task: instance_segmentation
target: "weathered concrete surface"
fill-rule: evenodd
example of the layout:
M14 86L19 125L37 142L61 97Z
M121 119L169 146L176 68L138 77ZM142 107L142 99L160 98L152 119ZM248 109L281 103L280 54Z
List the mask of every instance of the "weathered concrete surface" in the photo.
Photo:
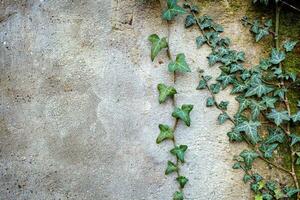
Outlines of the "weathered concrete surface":
M165 37L170 33L170 45L173 56L180 52L185 53L193 73L178 77L177 85L178 91L177 104L192 103L195 107L191 114L192 126L188 129L181 123L176 134L178 142L190 145L186 157L187 162L181 170L190 180L186 188L187 198L200 200L215 199L250 199L249 189L240 182L242 174L231 169L233 155L239 152L239 146L228 144L226 133L232 125L219 126L216 122L219 111L205 107L205 100L210 94L194 90L198 81L197 68L207 69L207 73L216 76L220 73L216 67L208 69L206 57L210 50L205 47L199 50L195 49L194 38L199 34L196 29L184 30L181 17L169 26L160 19L160 3L155 1L113 0L69 0L65 1L53 0L1 0L0 5L0 15L14 14L0 24L1 58L0 71L1 104L0 161L0 199L94 199L113 200L170 199L177 187L172 176L164 176L167 159L172 159L168 152L172 144L155 145L159 123L172 123L170 102L165 105L158 105L156 86L159 82L171 83L172 79L166 68L168 61L166 56L163 52L153 64L150 60L150 46L146 38L153 32ZM226 30L238 49L246 50L248 57L254 57L258 50L251 45L251 35L240 34L243 29L238 19L245 13L245 7L237 13L232 13L228 1L211 4L203 10L214 16L216 20L223 24L227 23ZM234 113L236 106L235 98L224 92L232 101L229 112Z

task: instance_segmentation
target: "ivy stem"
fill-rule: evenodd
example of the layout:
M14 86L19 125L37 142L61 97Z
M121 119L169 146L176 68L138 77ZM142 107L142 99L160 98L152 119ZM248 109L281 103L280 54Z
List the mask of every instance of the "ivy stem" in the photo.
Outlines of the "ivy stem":
M276 1L275 15L276 19L275 26L275 46L277 50L280 50L279 39L279 32L280 18L280 14L281 8L279 5L278 1ZM295 171L295 162L294 158L295 154L293 147L294 146L290 146L291 165L291 175L293 178L294 183L296 188L299 189L299 185ZM288 98L286 94L284 96L284 103L287 110L289 117L291 114L290 107ZM291 134L290 131L290 123L288 122L287 124L286 131L285 131L288 136ZM281 82L280 86L283 87L285 87L285 83L283 79L281 77ZM297 199L300 199L300 195L298 192L297 197ZM282 64L280 62L279 67L282 68Z

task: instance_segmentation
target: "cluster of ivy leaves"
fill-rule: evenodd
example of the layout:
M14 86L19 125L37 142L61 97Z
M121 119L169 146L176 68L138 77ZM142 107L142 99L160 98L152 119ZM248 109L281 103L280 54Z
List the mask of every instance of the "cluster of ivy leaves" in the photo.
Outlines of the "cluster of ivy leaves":
M184 200L184 195L183 190L188 181L188 178L180 174L180 166L184 164L185 160L185 153L189 147L186 145L180 145L176 144L175 135L174 135L178 121L181 120L188 128L191 124L190 113L193 109L193 105L189 104L184 104L180 107L175 107L172 116L176 119L172 128L170 125L164 124L159 124L159 128L160 132L157 137L156 142L158 145L164 141L171 140L174 146L169 152L175 157L176 161L168 161L165 173L167 175L175 173L177 174L176 180L179 186L178 191L175 191L173 195L173 200ZM184 73L191 72L190 68L183 53L177 55L175 60L171 60L168 66L168 71L172 73L174 77L177 73ZM154 61L155 57L164 49L168 48L168 43L166 37L161 38L156 34L151 34L148 38L152 45L151 50L151 60ZM170 98L173 102L177 92L174 86L170 86L163 83L159 83L157 87L159 94L159 104L165 103ZM177 5L177 1L173 0L169 0L167 3L168 9L164 11L163 16L164 19L170 20L177 15L185 13L184 9Z
M216 106L221 112L218 118L218 123L222 124L230 120L233 124L233 128L227 135L230 141L234 143L244 142L248 144L249 149L244 149L239 155L234 158L235 162L233 169L242 169L245 173L243 179L244 183L249 183L251 189L255 194L255 200L285 199L294 197L300 192L298 188L271 180L267 180L253 170L253 163L258 159L271 163L277 158L274 152L278 149L279 145L289 144L290 148L300 142L300 136L296 133L290 133L286 128L292 126L299 126L300 120L300 100L298 104L299 110L295 113L291 113L285 106L289 86L299 81L297 74L284 70L281 65L286 58L286 54L292 51L297 44L297 41L285 41L281 48L273 48L268 57L262 58L258 64L250 68L244 66L245 52L230 49L230 39L220 34L225 30L220 24L215 23L210 16L204 15L199 17L199 8L187 1L181 7L176 0L167 0L167 7L162 14L162 18L169 21L174 19L177 15L185 15L185 28L197 26L201 33L195 40L195 46L199 48L204 45L210 46L212 51L207 58L210 66L218 65L221 72L214 82L212 76L201 73L201 78L198 85L197 90L208 89L211 95L206 102L207 107ZM184 154L187 149L186 145L175 145L174 128L164 124L159 124L160 133L157 139L157 143L167 140L173 140L174 148L169 152L177 158L176 163L168 160L166 174L177 172L177 180L179 184L179 190L174 193L173 200L180 200L185 199L182 190L189 179L179 174L179 163L184 163ZM262 22L258 20L250 21L245 16L242 20L244 25L252 25L250 30L255 36L256 43L274 32L272 28L272 19ZM214 96L229 86L231 87L231 94L236 95L236 99L239 103L239 109L232 118L227 112L229 101L224 100L217 102ZM191 72L186 62L184 54L178 54L175 61L171 61L168 67L169 72L180 73ZM151 57L152 61L161 50L168 47L166 38L160 38L156 35L151 35L148 40L152 43ZM183 105L174 110L172 116L183 121L186 125L190 126L189 112L193 109L193 105ZM175 88L162 83L158 85L160 103L164 102L169 98L174 98L177 92ZM295 151L295 156L295 165L300 165L300 152ZM253 4L259 2L268 5L269 0L253 0Z

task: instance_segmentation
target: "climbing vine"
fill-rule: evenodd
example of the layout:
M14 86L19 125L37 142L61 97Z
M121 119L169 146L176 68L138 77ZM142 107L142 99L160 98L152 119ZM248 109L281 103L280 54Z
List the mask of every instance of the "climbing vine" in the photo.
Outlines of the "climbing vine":
M300 135L296 129L300 121L300 101L298 101L298 108L297 112L292 112L290 103L287 93L294 87L299 87L300 80L296 73L288 71L284 66L284 62L288 54L294 49L298 42L292 39L282 42L280 41L279 28L280 12L283 1L277 0L252 0L256 4L260 3L266 6L273 2L275 6L275 28L271 19L263 21L257 20L251 20L246 17L241 19L243 25L248 26L255 37L255 41L259 42L269 36L273 37L274 45L268 57L262 58L258 64L250 68L246 68L243 64L246 58L244 51L237 51L230 48L230 39L221 35L224 29L221 25L217 23L208 15L200 15L198 7L187 0L181 7L176 0L167 0L167 7L162 14L164 20L171 21L178 15L185 15L185 28L197 26L200 34L195 40L195 46L199 48L204 45L208 45L211 49L211 53L207 56L209 66L220 65L220 74L215 80L206 72L199 70L200 79L196 90L207 90L211 96L206 99L206 107L216 107L220 112L217 121L221 125L228 121L232 124L232 130L226 134L232 143L245 143L248 147L242 150L239 155L235 156L233 168L242 170L244 174L243 179L244 183L249 183L251 189L255 195L255 200L290 199L296 198L300 200L300 191L296 169L296 165L300 165L300 150L297 146L300 142ZM175 138L175 132L179 120L183 121L186 126L190 126L190 115L193 105L184 105L176 108L176 73L186 73L191 71L185 59L184 54L178 54L175 60L172 59L167 39L154 34L148 37L152 44L151 51L152 62L161 50L166 49L171 61L167 70L172 73L174 81L172 86L168 86L162 83L158 85L159 97L159 103L163 103L170 99L175 107L172 115L175 119L173 127L163 124L159 125L160 132L155 142L160 143L165 140L173 140L174 147L170 152L177 159L173 162L168 160L165 174L177 173L177 180L180 188L174 194L173 200L184 200L183 188L189 180L179 172L184 163L184 155L187 149L187 145L177 145ZM289 184L272 180L268 180L254 170L254 162L259 159L269 166L278 170L290 177L293 183ZM226 111L230 101L224 100L218 102L215 95L229 86L231 87L231 94L236 95L236 99L239 104L238 111L232 116ZM280 161L280 155L275 152L281 149L289 151L290 165L283 165Z

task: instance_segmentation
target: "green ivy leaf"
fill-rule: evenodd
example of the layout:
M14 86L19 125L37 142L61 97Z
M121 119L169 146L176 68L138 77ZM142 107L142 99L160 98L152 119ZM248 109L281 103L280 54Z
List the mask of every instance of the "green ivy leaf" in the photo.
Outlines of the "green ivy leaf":
M267 109L265 105L264 106L264 102L260 101L262 102L258 102L255 100L251 100L250 103L251 112L251 116L253 120L258 119L256 118L260 115L261 111L265 110Z
M183 73L187 72L191 72L191 71L185 59L185 55L181 53L176 56L176 61L174 62L175 61L170 62L170 64L168 66L168 70L171 72L179 72Z
M263 198L262 194L256 194L254 199L257 200L263 200Z
M176 147L172 149L171 148L170 153L175 156L183 163L184 163L184 156L186 149L187 151L188 146L186 145L182 145L178 146L174 146Z
M267 114L267 117L270 119L274 120L275 124L278 126L285 121L289 121L290 119L290 118L287 111L282 111L280 112L274 109L272 109L271 113Z
M244 160L245 163L247 167L251 168L253 163L255 159L259 157L259 153L258 155L255 151L249 150L245 150L241 152L240 155Z
M299 111L291 117L293 121L293 122L297 122L300 121L300 111Z
M221 84L219 83L215 83L217 84L212 84L210 85L210 89L214 95L215 94L216 94L220 92L221 88Z
M220 76L219 77L218 76L216 80L220 82L221 82L223 88L226 88L231 82L232 84L234 80L234 76L232 75L228 75L222 72Z
M185 188L184 187L188 181L188 179L187 178L183 176L180 176L175 179L178 181L178 182L181 188Z
M175 16L184 14L187 12L184 9L177 5L177 1L179 0L167 0L167 9L163 11L162 18L169 21L173 19Z
M176 93L177 95L177 92L175 88L171 86L168 86L164 84L158 84L157 89L158 87L159 95L159 103L162 103L166 101L168 97L172 98Z
M190 124L191 120L189 115L193 108L193 105L187 104L183 104L181 108L176 107L173 113L172 114L173 117L178 118L185 122L186 125L189 126L190 126Z
M292 140L291 141L291 146L292 146L300 142L300 136L298 136L294 134L290 134L289 136L290 136Z
M242 74L241 73L241 77L243 80L247 80L250 76L251 78L251 75L249 71L250 70L244 70Z
M267 144L271 144L275 142L283 143L284 141L285 136L281 129L277 128L273 129L274 128L270 128L268 129L269 135L267 139L266 139L264 143Z
M233 88L231 92L231 94L235 94L240 93L244 91L249 87L241 82L234 80L233 83Z
M264 70L266 70L272 65L268 59L264 59L260 60L260 62L259 67Z
M272 91L274 89L270 87L269 87L262 83L255 83L257 84L253 84L247 91L245 95L247 97L253 96L256 95L259 97L261 97L261 96L266 94Z
M283 46L286 52L291 52L294 48L298 42L299 41L286 41Z
M224 30L224 28L219 24L213 24L212 27L215 31L219 32L223 32Z
M208 97L206 102L206 106L209 107L214 106L215 105L215 101L213 97Z
M266 105L267 108L275 108L275 105L273 105L277 102L277 98L273 97L265 96L262 98L262 102Z
M199 82L199 83L196 89L198 90L203 89L205 89L207 86L207 82L205 80L201 79Z
M243 182L246 183L252 179L252 177L250 175L246 174L243 176Z
M286 197L284 193L282 192L280 188L278 188L273 192L275 193L275 197L276 199L280 199Z
M234 73L238 71L244 71L244 68L242 64L236 63L232 63L230 66L230 73Z
M205 15L199 18L200 24L200 28L203 30L207 28L211 28L213 23L212 20L213 19L209 16Z
M231 167L234 169L241 169L242 167L240 163L239 162L235 162L237 163L233 163L235 164Z
M221 58L219 56L217 53L214 52L212 53L207 57L208 59L209 65L212 66L218 62L219 62Z
M235 129L236 132L245 132L246 135L250 140L252 144L257 144L261 139L257 131L258 126L260 126L260 123L257 121L248 121L250 122L244 121L236 126Z
M197 48L199 48L208 41L207 40L207 39L202 36L198 36L197 38L196 36L196 42Z
M272 19L269 19L265 21L264 25L269 28L272 27Z
M219 124L221 124L225 123L225 121L229 119L229 117L227 113L223 113L218 116L218 120Z
M278 147L278 144L276 143L274 144L269 145L265 144L262 144L260 147L260 152L261 150L264 154L264 157L267 158L272 158L273 151Z
M219 107L223 110L227 110L227 109L229 102L230 101L221 101L219 105Z
M286 88L282 88L280 89L276 89L274 92L274 96L276 96L281 97L279 98L283 100L286 92L287 92L287 89Z
M292 187L286 187L285 186L284 191L288 197L292 197L293 196L299 192L300 192L300 190Z
M247 99L242 96L238 96L237 98L236 96L236 99L239 103L239 108L238 112L240 113L244 111L244 110L248 108L251 102Z
M170 161L168 161L167 166L167 168L165 172L165 175L171 174L171 173L179 171L178 170L178 169L177 165Z
M167 42L166 37L160 38L159 37L157 34L153 34L149 36L148 39L152 44L151 51L151 60L153 61L158 54L161 50L168 47L168 43Z
M158 144L165 140L170 139L170 140L174 138L173 130L167 125L161 124L159 124L160 133L157 138L156 143Z
M278 64L282 62L285 58L285 53L274 48L273 47L271 54L270 62L273 64Z
M259 27L258 32L255 37L256 42L260 41L262 38L268 35L269 35L269 33L268 28L260 28Z
M239 142L243 141L243 138L240 133L232 131L233 132L228 132L227 135L228 136L230 141L233 142Z
M193 26L195 23L196 25L196 20L193 15L188 15L185 20L185 28L186 28Z
M173 196L173 200L184 200L184 197L182 192L176 191Z

